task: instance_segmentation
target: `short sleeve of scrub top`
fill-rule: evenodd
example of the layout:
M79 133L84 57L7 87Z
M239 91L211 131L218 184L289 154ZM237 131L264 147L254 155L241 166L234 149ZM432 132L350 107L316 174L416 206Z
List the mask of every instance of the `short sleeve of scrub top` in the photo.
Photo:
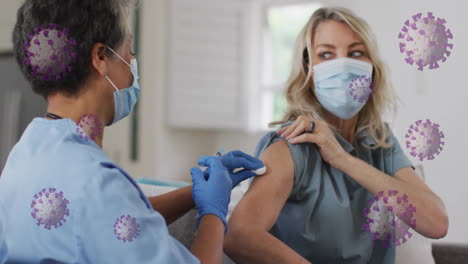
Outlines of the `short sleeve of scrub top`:
M142 202L147 199L136 187L135 183L128 180L118 168L113 168L112 164L103 164L107 167L100 177L88 184L83 191L83 199L77 203L81 205L75 213L80 216L80 220L77 224L77 233L81 251L82 263L200 263L181 243L169 235L164 218L148 206L150 202Z
M374 196L349 176L333 167L323 160L317 147L314 143L291 144L287 142L294 165L294 179L292 191L275 224L269 232L314 264L329 263L394 263L395 255L394 248L387 249L372 241L370 234L361 229L365 219L362 214L368 200ZM389 149L378 148L374 150L364 147L375 145L374 140L363 132L358 134L353 146L334 131L336 138L345 151L387 174L392 177L398 170L407 167L414 167L404 153L395 136L386 124L388 135L387 142L393 143ZM261 139L255 151L255 156L259 157L272 144L283 139L275 132L269 132Z

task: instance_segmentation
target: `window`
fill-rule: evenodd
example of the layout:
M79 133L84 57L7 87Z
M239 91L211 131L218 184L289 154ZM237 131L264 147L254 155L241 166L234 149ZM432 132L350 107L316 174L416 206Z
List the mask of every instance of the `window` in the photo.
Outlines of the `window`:
M268 123L281 120L286 110L286 101L284 95L287 80L289 76L292 66L292 59L296 38L315 10L322 6L318 3L309 3L281 5L273 5L264 9L263 40L262 46L263 53L261 74L262 98L261 121L263 128L267 128Z
M268 129L268 123L280 120L286 108L283 92L291 67L292 55L296 38L314 11L321 5L312 0L261 0L243 1L221 0L171 0L168 35L170 43L168 77L169 95L168 120L171 127L196 129L235 130L254 132Z

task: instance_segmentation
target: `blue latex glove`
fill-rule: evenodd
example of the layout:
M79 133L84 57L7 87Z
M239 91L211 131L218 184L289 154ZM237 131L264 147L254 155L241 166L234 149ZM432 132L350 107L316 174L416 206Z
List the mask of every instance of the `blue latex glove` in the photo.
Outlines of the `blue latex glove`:
M228 153L220 157L223 164L226 168L230 174L232 181L232 188L233 188L243 181L257 175L253 170L256 170L264 167L263 162L258 159L251 156L241 151L237 150ZM244 170L234 173L233 170L239 168L244 168Z
M199 226L201 219L204 215L210 214L218 216L223 222L225 226L225 232L227 232L227 225L226 218L228 211L232 187L232 182L231 177L219 158L211 156L200 157L198 163L202 166L208 167L207 173L209 177L205 177L204 173L198 168L192 168L191 172L193 183L192 192L192 196L199 214L197 221L197 227Z

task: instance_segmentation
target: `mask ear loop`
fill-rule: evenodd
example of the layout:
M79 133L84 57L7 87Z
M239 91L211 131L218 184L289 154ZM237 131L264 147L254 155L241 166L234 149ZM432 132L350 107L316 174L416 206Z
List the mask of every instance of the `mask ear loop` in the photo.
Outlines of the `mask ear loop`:
M106 46L110 51L126 64L131 68L131 65L127 62L117 53L111 48L107 46Z
M106 75L105 77L110 83L114 88L116 91L120 91L119 90L116 85L112 82L108 76Z
M111 48L108 46L105 47L107 48L115 55L126 64L131 68L132 68L130 64L125 61L122 57ZM109 81L116 91L120 91L119 90L116 85L112 82L108 76L106 74L105 78Z

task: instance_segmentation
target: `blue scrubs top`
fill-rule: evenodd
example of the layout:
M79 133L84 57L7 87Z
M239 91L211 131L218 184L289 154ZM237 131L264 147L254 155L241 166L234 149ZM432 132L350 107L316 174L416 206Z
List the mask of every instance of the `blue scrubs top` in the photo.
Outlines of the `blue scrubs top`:
M133 179L121 168L109 159L106 155L93 141L81 137L77 125L71 119L53 120L36 118L30 124L12 151L0 178L0 205L5 211L0 217L8 250L7 262L36 263L175 263L200 263L182 244L169 235L165 220L160 214L153 210L149 202Z
M364 208L369 206L367 201L373 197L371 193L343 172L331 166L323 160L317 146L311 143L302 144L288 144L294 164L294 183L290 195L270 233L308 260L315 264L356 263L356 264L367 263L384 264L395 263L395 247L386 248L378 241L373 242L370 234L363 229L363 225L366 219L363 215ZM389 135L387 142L392 142L392 147L384 149L380 148L372 150L363 145L375 145L374 140L364 132L359 133L353 145L348 142L338 133L334 131L336 138L345 151L387 174L392 176L400 169L406 167L413 167L401 148L396 138L386 124ZM255 155L259 157L269 145L283 139L274 132L270 132L263 137L257 147Z

